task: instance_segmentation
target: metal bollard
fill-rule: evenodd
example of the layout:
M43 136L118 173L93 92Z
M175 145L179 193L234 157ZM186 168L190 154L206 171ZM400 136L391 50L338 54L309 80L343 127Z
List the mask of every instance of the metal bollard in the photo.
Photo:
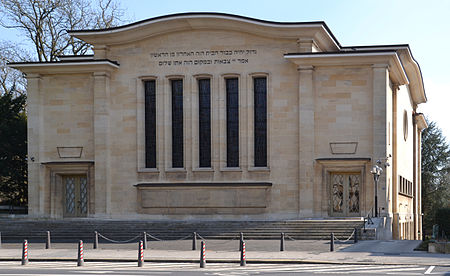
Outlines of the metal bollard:
M2 246L1 233L0 231L0 249Z
M147 233L145 232L143 232L143 249L147 249Z
M280 251L285 251L285 234L283 233L281 233L280 242Z
M240 261L240 266L246 266L246 260L245 245L245 240L242 244L241 256Z
M354 243L357 243L358 241L357 232L358 234L357 229L358 228L354 228Z
M193 232L192 246L192 250L196 250L197 238L197 233L195 232Z
M51 243L50 239L51 241L50 235L50 231L47 231L47 237L45 249L50 249L51 247Z
M143 240L139 241L138 248L138 267L143 267L144 265L144 254L143 241L141 241Z
M78 244L78 251L77 266L83 266L84 264L84 253L83 242L81 239Z
M330 244L330 252L333 252L334 250L334 233L331 233Z
M21 264L24 265L28 264L28 242L29 241L25 240L23 241L22 256Z
M98 232L96 231L94 231L94 238L93 249L98 249Z
M200 259L200 268L205 268L206 264L206 243L205 241L201 241Z
M239 247L239 251L242 251L242 244L244 241L244 237L242 232L240 232L240 238Z

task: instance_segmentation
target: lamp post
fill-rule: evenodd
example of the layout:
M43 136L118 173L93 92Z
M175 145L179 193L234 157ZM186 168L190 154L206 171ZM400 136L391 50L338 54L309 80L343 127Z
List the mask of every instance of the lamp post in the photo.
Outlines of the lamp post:
M378 191L378 184L379 178L383 170L379 165L382 162L379 160L377 160L377 164L375 164L372 168L371 173L373 176L374 181L375 185L375 217L378 217L378 195L377 197Z

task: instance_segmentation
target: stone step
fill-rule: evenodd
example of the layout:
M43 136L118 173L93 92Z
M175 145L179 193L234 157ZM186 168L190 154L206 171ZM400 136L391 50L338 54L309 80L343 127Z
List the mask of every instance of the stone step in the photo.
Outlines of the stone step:
M295 239L328 239L332 231L338 239L346 238L352 234L354 228L361 228L364 223L361 219L304 220L274 221L157 221L132 221L81 219L59 220L0 220L0 231L2 235L2 240L6 242L19 241L26 239L41 241L46 241L46 231L51 231L52 242L83 239L87 241L92 241L95 231L113 240L127 240L145 232L163 240L175 240L188 237L195 231L204 238L215 239L234 239L238 237L240 232L243 232L246 239L279 239L281 231ZM100 238L100 242L104 242L104 238Z

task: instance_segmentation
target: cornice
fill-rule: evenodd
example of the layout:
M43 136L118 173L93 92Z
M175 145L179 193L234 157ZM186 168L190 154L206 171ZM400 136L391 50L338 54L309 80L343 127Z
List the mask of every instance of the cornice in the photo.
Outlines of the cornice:
M94 60L91 59L87 60L74 60L66 61L44 62L33 62L13 63L9 63L8 66L21 71L28 75L29 74L37 74L41 75L56 74L81 73L106 72L110 72L118 69L120 65L116 62L109 60Z
M422 113L417 113L413 115L416 122L417 126L418 127L420 131L422 131L427 128L428 128L428 124L427 123L425 117Z
M391 74L391 78L393 82L400 85L409 84L408 76L404 70L401 62L396 52L392 50L387 51L366 51L344 52L328 52L306 53L295 53L285 54L284 57L294 63L299 67L310 66L346 66L350 65L365 66L378 66L381 64L389 69Z

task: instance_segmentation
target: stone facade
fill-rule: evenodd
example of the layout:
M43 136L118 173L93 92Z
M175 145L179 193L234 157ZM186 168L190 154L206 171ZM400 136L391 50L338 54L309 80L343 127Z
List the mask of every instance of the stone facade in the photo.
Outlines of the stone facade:
M343 217L362 217L373 211L375 189L371 169L377 160L389 164L380 176L377 194L380 215L386 223L382 238L421 239L420 178L420 131L427 126L423 116L416 112L417 105L426 101L420 70L407 45L342 47L323 22L301 23L276 23L231 15L208 13L191 13L159 17L112 29L71 31L70 34L93 45L94 56L61 57L59 62L10 64L28 75L29 153L29 216L58 218L80 216L103 218L182 219L287 219ZM267 167L255 166L254 78L265 77L267 88ZM229 78L238 78L239 122L239 167L227 167L227 110L225 81ZM205 168L199 166L199 79L210 79L211 167ZM183 102L183 168L172 168L172 96L171 83L173 79L182 80ZM144 84L149 80L155 82L156 100L156 168L146 167L145 101Z

